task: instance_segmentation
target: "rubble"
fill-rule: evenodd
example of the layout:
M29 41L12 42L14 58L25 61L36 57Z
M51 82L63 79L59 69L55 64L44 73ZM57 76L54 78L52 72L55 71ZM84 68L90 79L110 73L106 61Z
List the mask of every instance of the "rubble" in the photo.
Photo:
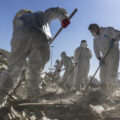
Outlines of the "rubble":
M114 96L110 96L112 97L106 99L103 103L97 103L96 105L90 104L92 98L88 100L85 100L83 99L91 95L82 96L82 94L78 95L75 94L75 91L71 91L66 92L64 91L63 93L59 94L46 94L43 96L41 96L39 103L33 103L25 102L16 104L16 105L9 108L11 110L6 112L5 111L4 116L7 112L7 114L10 112L16 116L17 120L32 120L36 119L45 120L119 120L120 116L120 101L117 97L117 100ZM43 114L44 112L44 116ZM85 105L87 106L84 106Z
M8 55L11 54L7 51L2 49L0 49L0 74L2 70L7 69L8 62L7 61Z
M21 76L20 81L23 81L20 83L21 85L17 87L14 94L15 94L19 97L21 98L25 98L26 96L25 89L27 88L25 88L27 80L26 82L26 77L27 65L27 61L24 67L24 69ZM6 69L7 69L8 61L8 57L10 53L10 52L7 51L3 49L0 49L0 74L1 76L1 72Z
M71 90L66 90L63 88L58 88L60 87L58 83L54 79L54 84L52 84L53 82L52 77L54 76L50 76L50 81L48 75L46 76L47 80L44 82L47 82L45 87L41 88L41 92L40 99L38 103L31 103L30 101L26 100L25 101L26 92L25 94L26 88L26 68L21 77L22 80L23 78L23 81L18 88L17 88L15 93L14 93L17 97L16 101L13 101L2 108L0 110L0 120L120 120L120 89L118 86L116 89L115 93L111 96L107 98L102 97L100 93L98 92L99 88L99 86L94 87L89 89L88 94L83 94L80 90L80 94L76 94L76 90L69 91ZM1 49L0 50L0 67L1 69L3 65L7 67L7 57L10 53ZM61 92L57 92L57 89L61 90L59 91Z

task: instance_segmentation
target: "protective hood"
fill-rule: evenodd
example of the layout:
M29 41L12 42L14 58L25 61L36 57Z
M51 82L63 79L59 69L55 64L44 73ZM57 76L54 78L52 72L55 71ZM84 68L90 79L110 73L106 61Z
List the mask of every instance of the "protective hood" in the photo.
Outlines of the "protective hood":
M87 43L84 39L81 43L80 47L87 48Z

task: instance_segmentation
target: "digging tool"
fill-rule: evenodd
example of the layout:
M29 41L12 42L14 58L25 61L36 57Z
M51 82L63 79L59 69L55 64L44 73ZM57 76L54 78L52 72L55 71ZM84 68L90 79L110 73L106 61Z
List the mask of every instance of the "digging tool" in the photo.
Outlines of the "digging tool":
M61 87L63 85L70 75L74 70L77 65L77 62L70 71L66 77L63 81L62 84L58 85ZM59 88L55 91L58 92L60 88Z
M63 27L61 27L58 31L50 42L50 44L53 42L63 29ZM70 20L78 10L77 7L71 14L69 17Z
M83 92L84 93L86 93L90 85L94 79L98 71L102 65L101 63L95 72L92 78L91 79ZM103 58L103 62L105 60L109 53L112 48L113 47L109 48L104 57Z

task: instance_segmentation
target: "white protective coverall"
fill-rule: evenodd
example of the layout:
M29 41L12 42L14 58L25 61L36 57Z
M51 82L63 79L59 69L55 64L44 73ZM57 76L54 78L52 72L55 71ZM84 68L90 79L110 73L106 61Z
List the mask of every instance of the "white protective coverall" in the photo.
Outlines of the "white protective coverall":
M81 43L80 47L76 48L75 52L74 53L74 59L76 64L75 71L75 75L76 89L79 90L80 90L80 84L83 83L84 88L88 83L88 75L90 67L90 60L92 56L91 50L88 48L87 47L87 43L85 42L81 42Z
M56 62L55 66L54 64L55 70L54 72L55 78L57 81L57 82L61 82L60 74L62 66L61 61L60 62L57 58Z
M106 96L112 95L114 91L115 87L115 84L118 71L119 61L119 53L118 42L115 42L115 43L113 47L109 53L100 69L100 73L101 87L101 92ZM118 38L119 40L120 32L120 31L113 29L115 28L109 27L101 27L100 30L100 35L95 35L94 38L94 48L95 54L97 58L102 57L104 57L108 50L110 45L111 40L115 38L115 39Z
M62 80L63 82L65 79L65 84L63 84L69 88L69 89L73 89L74 85L74 72L73 68L74 70L74 65L72 61L72 58L67 56L65 52L62 52L61 55L62 60L61 58L61 64L64 65L65 69L65 70ZM72 72L71 73L71 71L72 71Z
M58 18L61 23L63 21L61 20L68 18L68 16L66 10L62 8L56 7L57 8L52 8L48 9L44 12L40 11L36 12L29 12L31 11L27 12L29 13L23 12L25 10L20 10L16 15L13 21L13 34L11 42L11 53L8 59L8 70L3 72L2 75L0 83L0 104L3 100L3 99L11 88L13 88L13 83L15 83L18 79L21 74L22 70L23 67L27 57L28 57L29 63L28 78L29 82L28 93L28 99L33 99L35 100L39 95L39 85L41 81L40 76L41 72L48 61L50 56L49 41L50 39L51 41L51 35L49 25L51 21L51 20L56 19Z

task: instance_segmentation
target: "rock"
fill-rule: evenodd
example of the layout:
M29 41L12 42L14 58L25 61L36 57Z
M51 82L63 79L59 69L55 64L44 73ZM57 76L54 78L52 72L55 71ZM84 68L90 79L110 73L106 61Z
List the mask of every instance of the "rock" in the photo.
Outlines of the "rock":
M7 59L10 53L8 51L1 49L0 50L0 74L3 70L7 69L8 62Z
M19 97L24 98L26 97L25 93L26 89L25 91L26 81L25 81L26 77L27 67L28 65L26 60L26 63L24 67L24 69L21 76L20 81L22 79L24 82L23 81L19 87L18 87L16 91L18 91L16 93ZM10 54L11 53L3 49L0 49L0 75L1 77L1 73L2 71L7 69L8 63L8 57Z
M90 104L89 106L91 110L93 113L94 114L101 114L104 110L105 109L101 106L100 105L94 106Z

